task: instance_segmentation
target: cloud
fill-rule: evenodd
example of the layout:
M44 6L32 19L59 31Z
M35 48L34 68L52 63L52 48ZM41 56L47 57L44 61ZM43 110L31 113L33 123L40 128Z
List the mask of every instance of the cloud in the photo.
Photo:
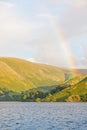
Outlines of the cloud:
M35 60L35 59L31 57L31 58L25 60L32 62L38 62L36 61Z
M56 16L57 18L56 17L57 21L56 21L59 25L60 23L60 29L61 27L62 31L67 39L72 39L70 38L76 37L80 35L86 34L87 32L87 16L86 18L87 14L87 0L44 0L43 2L45 12L45 16L49 15L48 13L50 12L50 16L51 14L54 15L55 15L54 13L54 9L56 13L57 11ZM60 10L56 10L59 8L60 8ZM54 7L56 8L53 8ZM61 12L58 12L59 11ZM44 17L44 14L43 15Z
M78 9L86 8L87 6L87 0L73 0L73 2L72 2L74 6Z
M32 22L25 20L19 16L17 16L17 15L13 9L11 8L8 9L7 7L11 7L15 4L6 2L0 2L0 6L2 7L0 10L0 47L3 51L4 48L5 51L13 49L13 48L17 50L19 48L27 50L30 45L31 48L31 45L29 44L32 40L33 39L38 36L38 32L36 35L36 30L38 30L44 27L44 26L41 22L41 24L33 22Z
M56 6L64 5L67 6L65 5L70 5L75 7L78 8L83 8L87 6L87 0L42 0L44 4L48 5L46 6L51 6L58 5Z
M35 39L35 45L33 40L32 42L33 42L32 44L35 49L36 47L36 54L35 57L34 55L35 61L43 63L47 63L53 65L64 66L68 66L68 56L67 58L67 59L66 59L63 48L62 47L62 46L55 38L52 31L50 30L52 29L47 28L44 33L40 38L41 39Z
M27 12L28 16L26 20L23 15L20 16L16 13L21 9L16 10L16 5L17 3L4 2L0 2L0 55L13 56L17 56L22 58L22 57L34 62L36 61L37 62L46 63L59 66L64 66L69 67L68 64L68 59L65 55L64 50L62 44L58 39L58 34L56 35L52 26L51 19L51 18L55 17L56 19L56 23L60 24L60 27L63 32L63 36L64 34L68 40L71 38L75 37L81 33L86 33L87 29L87 19L86 17L87 13L87 9L85 8L86 4L80 5L78 0L76 0L76 4L74 0L46 0L45 2L50 11L43 9L42 13L38 6L39 13L34 12L36 15L31 19L30 15L28 13L29 9ZM50 12L54 11L55 5L62 8L62 13L60 17L59 16L60 12L59 11L58 14L56 14ZM82 59L75 59L75 56L74 58L76 67L77 66L83 66L81 61L84 61L86 66L86 62ZM31 50L35 53L31 55ZM21 12L24 13L26 12Z
M84 57L83 60L87 61L87 45L83 45L82 48L84 56L82 57Z
M86 18L87 14L87 1L83 0L75 0L71 1L71 2L68 9L63 13L60 19L60 24L63 29L65 36L70 39L71 38L76 37L80 35L86 34L87 32L87 16ZM81 4L82 3L84 4Z
M87 68L86 66L87 64L87 62L84 57L82 57L79 59L74 58L74 68L81 68L79 69L84 68L82 69Z
M82 51L83 49L83 55L84 56L80 57L80 59L75 59L75 64L77 67L78 68L87 68L87 45L82 45L84 46L81 46Z
M6 8L10 8L15 6L15 4L13 3L8 2L0 1L0 6L1 8L5 7Z
M69 0L42 0L42 3L46 5L47 6L56 6L54 5L60 6L61 4L65 4L69 3Z

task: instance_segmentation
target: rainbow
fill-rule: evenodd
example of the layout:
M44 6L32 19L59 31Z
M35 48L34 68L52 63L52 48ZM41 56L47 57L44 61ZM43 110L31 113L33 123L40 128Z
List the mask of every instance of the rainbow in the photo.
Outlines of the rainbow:
M61 27L59 23L58 25L58 22L54 16L51 15L53 14L51 14L49 9L47 8L46 4L43 4L44 7L47 12L48 15L45 16L47 16L49 21L51 25L52 30L53 30L56 41L56 43L60 44L61 48L62 47L64 55L65 58L66 56L66 62L69 69L70 67L71 72L73 77L77 75L80 75L78 71L76 70L78 69L72 69L75 68L75 65L73 56L69 47L68 48L68 43L65 37Z
M61 45L63 52L65 58L66 56L66 61L69 69L70 68L72 70L71 73L72 71L72 76L80 75L79 74L79 73L76 69L72 69L75 68L74 58L73 58L70 48L68 47L68 43L65 37L61 27L58 23L58 22L55 17L49 14L49 16L48 14L49 20L51 24L52 29L55 35L54 35L56 40L56 44L57 42L59 44L60 42L60 47Z

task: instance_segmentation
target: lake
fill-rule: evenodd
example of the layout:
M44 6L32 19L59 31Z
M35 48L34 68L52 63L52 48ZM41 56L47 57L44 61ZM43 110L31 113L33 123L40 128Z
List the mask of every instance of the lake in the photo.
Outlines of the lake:
M16 102L0 102L0 130L87 130L87 103L40 103Z

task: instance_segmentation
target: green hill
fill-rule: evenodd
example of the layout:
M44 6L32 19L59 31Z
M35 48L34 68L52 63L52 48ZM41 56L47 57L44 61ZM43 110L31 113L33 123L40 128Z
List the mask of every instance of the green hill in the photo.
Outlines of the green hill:
M54 101L52 102L57 101L55 102L64 101L74 102L81 101L87 101L87 76L86 74L87 70L81 69L76 70L70 69L66 69L52 66L43 64L29 62L29 61L24 60L16 58L9 58L1 57L0 60L0 101L41 101L43 102ZM77 73L73 78L72 73L73 71L77 71L80 73Z
M16 58L9 58L1 57L0 60L0 90L2 91L3 87L5 89L11 90L16 92L20 92L26 90L40 86L46 86L55 85L64 81L65 79L65 74L66 70L60 68L42 64L34 63L24 60Z
M82 75L84 76L79 76L69 80L63 84L62 84L61 88L62 87L64 88L60 91L53 93L55 94L49 95L43 100L46 101L55 101L59 102L60 101L66 101L73 102L77 101L75 102L82 101L87 101L87 75Z

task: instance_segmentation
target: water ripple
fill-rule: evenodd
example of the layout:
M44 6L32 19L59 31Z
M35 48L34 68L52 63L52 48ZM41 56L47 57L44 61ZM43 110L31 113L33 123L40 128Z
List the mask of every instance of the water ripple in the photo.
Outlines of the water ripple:
M11 102L1 102L0 105L0 130L87 130L87 103L29 103Z

